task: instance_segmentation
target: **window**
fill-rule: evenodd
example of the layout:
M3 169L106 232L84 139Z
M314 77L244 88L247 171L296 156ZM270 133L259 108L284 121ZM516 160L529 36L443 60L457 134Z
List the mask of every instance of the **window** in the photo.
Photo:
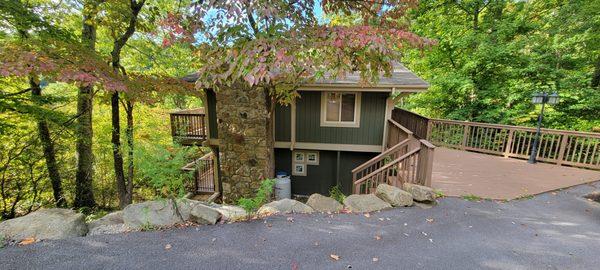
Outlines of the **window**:
M332 92L323 92L322 96L321 119L321 126L342 127L359 127L360 111L360 93Z
M307 152L306 155L306 164L311 165L319 165L319 153L317 152Z

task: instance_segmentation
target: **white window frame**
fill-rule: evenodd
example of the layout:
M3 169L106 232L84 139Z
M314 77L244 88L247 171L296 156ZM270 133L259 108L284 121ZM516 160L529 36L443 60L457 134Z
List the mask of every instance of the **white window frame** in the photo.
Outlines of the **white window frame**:
M359 128L360 126L361 99L361 92L349 92L327 91L323 91L321 97L320 126L327 127L342 127ZM340 106L340 121L326 121L327 100L327 96L329 93L346 94L355 94L354 115L354 122L341 121L341 112L342 114L341 103Z
M293 163L292 171L292 175L295 176L307 176L307 171L306 173L307 168L307 164L303 163ZM296 166L301 166L303 171L301 172L296 171Z
M319 165L319 151L309 151L305 153L306 163L308 165ZM312 162L309 158L309 156L313 155L315 156L315 160L313 161Z

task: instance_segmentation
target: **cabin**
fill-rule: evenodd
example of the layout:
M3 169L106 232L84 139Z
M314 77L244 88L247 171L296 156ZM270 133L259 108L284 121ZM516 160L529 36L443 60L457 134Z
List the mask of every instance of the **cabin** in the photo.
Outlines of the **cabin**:
M403 114L395 111L395 104L406 95L426 91L430 85L399 63L394 65L392 77L381 77L377 84L365 86L360 84L359 73L350 74L342 79L322 79L298 88L299 97L290 106L276 105L273 122L274 128L274 161L276 173L284 173L291 176L291 186L293 195L328 194L331 187L338 186L346 194L371 192L378 184L384 182L396 185L406 182L430 185L434 146L398 123ZM185 145L200 145L209 146L214 150L185 168L191 171L196 165L197 192L209 192L218 187L219 164L218 160L219 138L217 126L221 122L216 116L216 99L213 90L206 90L205 108L173 112L170 116L173 139ZM194 83L198 76L190 75L184 79Z

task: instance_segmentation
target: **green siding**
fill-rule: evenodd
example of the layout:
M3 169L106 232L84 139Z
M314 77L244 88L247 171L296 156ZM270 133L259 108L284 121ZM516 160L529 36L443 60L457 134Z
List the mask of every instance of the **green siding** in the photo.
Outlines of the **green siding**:
M386 101L389 93L373 93L363 92L361 99L361 106L360 127L356 128L336 127L320 127L321 98L321 92L317 91L302 91L299 98L296 102L296 133L298 142L345 144L381 145L384 128L385 111Z
M287 142L291 141L291 106L284 106L278 104L275 108L275 140L278 141Z
M205 107L207 108L209 117L208 121L209 127L209 138L214 138L214 139L218 138L217 114L216 111L216 96L214 91L212 90L206 90L207 102L206 106Z
M309 195L315 193L319 193L328 196L330 188L336 185L337 151L319 151L319 165L307 165L307 176L291 176L292 182L292 194ZM363 163L374 157L378 153L344 152L340 152L340 163L339 178L342 191L346 194L352 194L352 177L351 170ZM281 171L285 172L289 175L291 175L292 157L292 151L288 149L275 149L275 164L276 172Z

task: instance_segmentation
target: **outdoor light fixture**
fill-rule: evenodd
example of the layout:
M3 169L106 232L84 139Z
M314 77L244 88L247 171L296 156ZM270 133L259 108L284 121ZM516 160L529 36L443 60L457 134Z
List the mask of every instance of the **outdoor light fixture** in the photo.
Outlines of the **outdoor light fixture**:
M559 100L559 95L555 92L551 94L544 92L538 93L533 93L532 100L532 104L542 104L541 113L538 115L537 130L531 152L530 157L528 163L532 164L536 163L536 159L538 147L539 142L541 134L541 127L545 106L545 104L557 104Z

